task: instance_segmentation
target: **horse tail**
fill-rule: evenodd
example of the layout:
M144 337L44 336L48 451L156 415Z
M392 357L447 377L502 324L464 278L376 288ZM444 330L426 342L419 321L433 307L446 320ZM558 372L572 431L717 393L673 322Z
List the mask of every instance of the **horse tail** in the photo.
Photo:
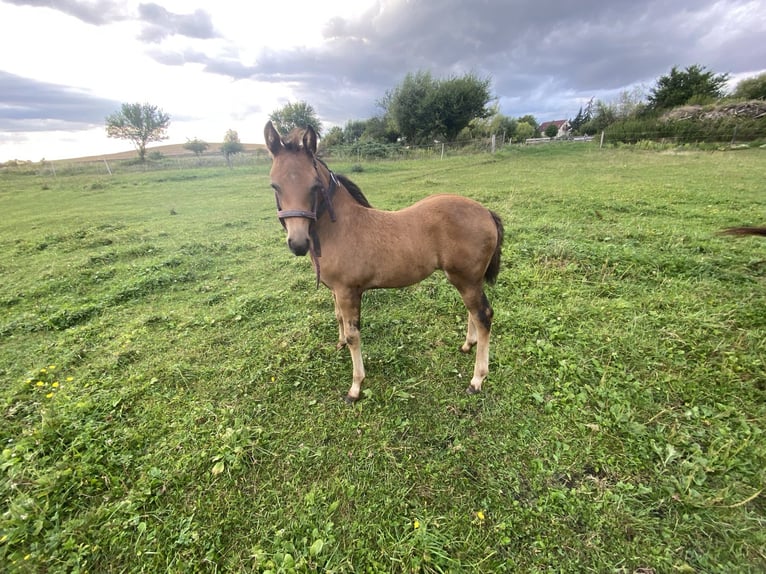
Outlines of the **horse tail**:
M722 230L720 233L730 235L755 235L766 236L766 227L733 227Z
M490 261L484 276L486 282L490 284L494 284L499 274L501 258L502 246L504 238L504 229L501 218L497 213L490 211L492 217L497 230L497 242Z

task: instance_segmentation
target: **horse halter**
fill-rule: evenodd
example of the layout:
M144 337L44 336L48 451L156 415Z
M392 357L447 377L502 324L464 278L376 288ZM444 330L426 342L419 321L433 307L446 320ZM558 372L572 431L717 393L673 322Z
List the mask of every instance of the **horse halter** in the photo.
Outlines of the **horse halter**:
M305 218L311 220L309 228L310 242L309 252L316 271L316 286L319 287L320 279L320 264L318 259L321 255L321 248L315 224L322 214L322 207L326 207L332 222L336 222L336 216L332 203L332 199L338 186L338 181L336 176L322 160L312 156L313 166L319 176L317 161L327 169L329 176L329 186L320 186L321 199L316 190L312 190L312 210L282 210L278 194L275 188L275 197L277 209L277 216L282 226L286 229L285 218Z
M285 219L298 217L312 220L312 222L316 222L319 216L321 216L320 210L319 195L316 191L312 191L312 210L282 210L277 191L275 189L275 197L277 209L277 216L282 226L286 228ZM335 173L328 169L330 183L328 187L321 186L321 194L330 216L332 222L336 221L335 213L332 204L332 198L337 188L338 182ZM318 173L315 158L314 166Z

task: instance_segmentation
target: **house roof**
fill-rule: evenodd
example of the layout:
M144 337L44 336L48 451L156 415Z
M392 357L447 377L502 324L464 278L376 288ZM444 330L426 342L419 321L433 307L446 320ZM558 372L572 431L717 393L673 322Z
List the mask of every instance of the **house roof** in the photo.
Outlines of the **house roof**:
M548 126L553 125L560 129L564 124L568 123L568 120L553 120L555 121L551 121L543 122L539 127L540 131L544 131Z

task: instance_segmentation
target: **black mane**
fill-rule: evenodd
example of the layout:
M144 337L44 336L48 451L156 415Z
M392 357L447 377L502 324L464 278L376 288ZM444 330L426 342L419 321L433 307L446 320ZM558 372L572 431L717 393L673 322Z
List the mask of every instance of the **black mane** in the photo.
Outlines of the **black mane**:
M372 208L372 206L366 198L358 186L347 177L341 174L335 174L338 180L346 189L355 201L364 207L368 208Z

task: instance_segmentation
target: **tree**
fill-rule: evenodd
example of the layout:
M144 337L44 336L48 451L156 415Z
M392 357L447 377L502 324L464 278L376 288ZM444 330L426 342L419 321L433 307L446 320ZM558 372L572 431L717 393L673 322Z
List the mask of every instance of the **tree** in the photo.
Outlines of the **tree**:
M156 106L145 103L126 103L121 105L121 110L111 115L106 117L106 129L108 137L129 140L134 144L138 152L140 161L145 161L146 155L146 144L167 139L166 131L170 123L170 116Z
M333 126L325 135L322 139L321 144L323 148L327 148L344 144L344 133L343 129L339 126Z
M461 137L469 139L480 137L489 137L493 135L504 137L504 141L510 140L515 134L517 124L516 120L500 113L499 106L496 102L489 110L489 116L482 118L475 118L469 124L461 133Z
M526 121L518 121L516 128L516 137L522 142L529 138L533 137L536 131L536 127Z
M467 126L472 119L487 117L490 113L487 107L487 103L491 100L489 79L481 79L471 74L460 77L452 77L438 83L434 101L439 128L448 141L454 141L461 130Z
M573 133L578 134L580 133L580 129L582 125L586 123L585 115L581 106L578 112L574 119L570 120L570 126Z
M590 108L593 109L591 119L583 124L580 129L581 133L588 134L594 134L603 130L609 125L615 122L618 118L617 114L616 105L607 103L597 99Z
M487 105L491 98L489 90L490 83L489 79L481 79L471 74L460 77L451 77L445 80L434 79L428 71L407 74L401 84L388 93L380 105L386 106L386 114L395 124L397 129L410 143L422 143L443 137L451 141L475 118L486 117L489 113Z
M295 103L289 103L271 113L269 117L275 127L280 133L285 134L296 128L304 129L308 127L312 127L318 136L321 136L321 123L318 118L315 111L311 105L304 101L300 101Z
M244 151L244 147L240 141L238 134L235 130L229 129L226 133L221 149L221 151L226 159L227 164L230 168L232 167L231 160L231 156L235 155Z
M189 141L187 137L187 142L183 144L183 148L193 152L199 161L200 156L209 148L209 144L206 142L197 138Z
M738 99L753 100L766 100L766 73L756 76L744 79L738 83L733 93L733 97Z
M674 66L668 75L660 77L648 97L650 107L655 110L664 110L692 103L703 103L719 99L723 96L723 88L728 80L729 74L715 74L711 71L706 71L704 66L692 65L681 71Z
M549 123L546 127L544 131L544 134L546 137L553 138L557 136L559 130L558 126L554 123Z

